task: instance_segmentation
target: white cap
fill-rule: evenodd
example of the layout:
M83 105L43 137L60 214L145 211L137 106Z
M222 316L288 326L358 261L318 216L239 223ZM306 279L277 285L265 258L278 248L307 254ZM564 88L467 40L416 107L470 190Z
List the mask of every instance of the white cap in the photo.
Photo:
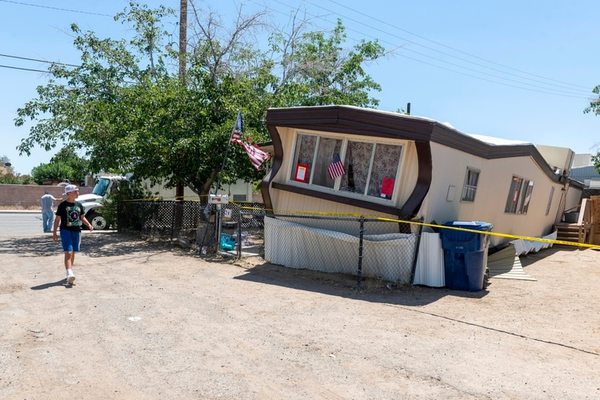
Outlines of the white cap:
M64 195L67 195L68 193L78 191L79 189L76 185L68 184L70 185L66 185L64 191Z

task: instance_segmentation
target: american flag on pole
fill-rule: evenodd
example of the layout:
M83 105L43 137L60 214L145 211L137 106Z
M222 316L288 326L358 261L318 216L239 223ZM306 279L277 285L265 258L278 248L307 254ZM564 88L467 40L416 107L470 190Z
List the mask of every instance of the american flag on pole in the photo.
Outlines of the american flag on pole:
M249 143L240 141L244 148L253 166L258 170L259 170L263 162L270 158L269 154L258 147Z
M264 151L259 147L241 139L241 137L243 130L243 120L240 112L238 112L235 127L232 132L230 140L231 143L242 145L250 160L253 165L258 171L263 162L270 158L270 154Z
M231 143L240 143L241 141L241 135L243 131L243 122L242 117L240 112L238 112L236 120L236 124L232 132L230 140Z
M346 172L344 168L344 166L340 158L339 153L335 153L332 161L328 168L328 173L331 178L335 180L336 178L345 174Z

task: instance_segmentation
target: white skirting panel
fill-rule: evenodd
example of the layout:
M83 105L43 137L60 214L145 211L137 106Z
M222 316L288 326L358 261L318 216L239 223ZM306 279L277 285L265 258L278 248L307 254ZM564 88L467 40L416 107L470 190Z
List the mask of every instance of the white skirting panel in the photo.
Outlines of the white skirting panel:
M334 273L344 273L356 275L358 270L359 244L359 238L342 232L310 227L274 218L264 217L264 235L265 257L266 261L292 268L301 268ZM416 243L416 236L412 234L390 233L378 235L364 235L363 240L363 256L362 275L366 277L378 278L405 284L409 284Z
M514 245L517 256L525 255L529 253L536 253L543 249L550 248L553 244L549 242L541 242L525 240L521 239L517 239L510 242ZM557 231L554 231L546 236L542 236L542 239L553 240L557 240Z
M418 285L424 285L432 287L441 287L445 286L444 264L444 255L441 243L441 239L439 233L422 232L420 241L419 250L413 284Z

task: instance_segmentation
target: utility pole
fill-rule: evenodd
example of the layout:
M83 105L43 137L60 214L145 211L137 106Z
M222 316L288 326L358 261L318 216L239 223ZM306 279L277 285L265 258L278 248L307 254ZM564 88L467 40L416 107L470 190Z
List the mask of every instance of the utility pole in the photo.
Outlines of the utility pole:
M185 84L186 72L186 64L187 30L187 0L180 0L180 20L179 43L179 77L181 82Z
M179 78L182 84L185 85L186 79L186 58L187 36L187 0L180 0L180 19L179 42ZM177 202L183 202L184 196L184 187L182 183L177 183L175 196Z
M187 28L187 0L180 0L180 20L179 43L179 78L182 85L185 85L186 79L186 62ZM177 182L176 186L175 197L176 200L174 209L175 213L174 218L174 230L177 230L177 236L179 236L179 231L183 223L184 187L181 182Z

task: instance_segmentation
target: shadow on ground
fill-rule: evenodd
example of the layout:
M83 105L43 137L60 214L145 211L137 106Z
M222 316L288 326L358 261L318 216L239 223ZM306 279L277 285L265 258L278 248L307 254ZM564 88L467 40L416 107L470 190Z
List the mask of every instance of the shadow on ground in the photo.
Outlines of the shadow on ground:
M578 247L570 246L564 246L556 245L548 249L544 249L536 253L532 253L519 257L522 266L527 267L537 262L553 255L558 252L574 252L581 251Z
M151 251L170 250L177 250L177 247L171 245L170 241L146 241L136 236L121 234L114 232L101 232L87 233L83 232L81 247L83 254L92 257L103 257L112 256L129 255ZM5 254L17 254L24 257L50 256L62 253L62 249L59 241L55 242L50 235L45 236L8 238L0 239L0 255Z
M249 268L245 273L236 277L235 279L280 286L298 290L314 292L365 301L408 306L415 306L424 305L435 302L446 296L453 296L477 299L484 298L488 293L487 289L477 292L456 291L444 288L434 288L418 286L396 286L384 281L368 279L363 280L359 289L356 277L348 275L325 273L309 270L298 270L266 263Z

